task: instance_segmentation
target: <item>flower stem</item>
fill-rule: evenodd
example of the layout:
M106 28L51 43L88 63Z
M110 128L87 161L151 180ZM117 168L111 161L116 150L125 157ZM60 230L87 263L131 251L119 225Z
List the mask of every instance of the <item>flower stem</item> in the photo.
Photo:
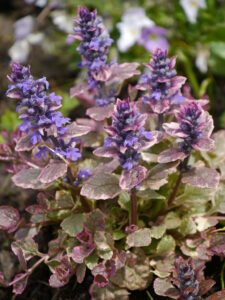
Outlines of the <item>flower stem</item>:
M134 187L131 191L131 225L137 225L137 205L136 190Z
M162 129L162 126L164 122L164 115L163 114L159 114L158 117L158 123L156 129L160 131L162 131L163 127Z

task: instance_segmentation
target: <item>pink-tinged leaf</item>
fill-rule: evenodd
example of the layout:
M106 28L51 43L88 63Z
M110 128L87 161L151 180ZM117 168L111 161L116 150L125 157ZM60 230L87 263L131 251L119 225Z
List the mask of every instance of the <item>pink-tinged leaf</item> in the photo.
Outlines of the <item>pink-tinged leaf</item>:
M102 146L104 147L97 148L97 149L93 151L93 154L100 157L114 157L118 156L118 151L116 147Z
M201 296L207 293L216 283L214 280L208 279L210 280L205 280L200 282L200 287L199 285L200 290L199 292L199 296Z
M205 111L203 112L204 114L204 122L205 124L203 128L201 128L202 135L206 137L210 137L214 128L214 124L212 116L207 112Z
M120 164L118 158L119 157L115 158L108 163L102 164L104 163L101 163L96 167L95 172L97 173L102 172L111 173L115 170L117 169L117 168Z
M129 170L123 170L121 175L119 184L120 184L121 189L125 190L129 190L133 188L139 184L145 179L147 170L145 167L141 166L135 166L133 169Z
M216 233L211 236L210 243L210 248L209 246L208 251L211 256L215 255L223 257L225 256L225 233L221 233L223 232L219 233Z
M114 109L114 105L112 104L110 104L104 107L92 107L88 109L87 108L86 114L93 119L97 121L102 121L107 118L110 118L112 116Z
M31 142L30 140L31 138L29 134L26 134L24 135L20 138L16 144L15 150L18 151L30 151L34 146Z
M167 297L174 299L179 299L180 297L179 292L171 283L168 279L162 279L159 278L155 279L153 287L154 287L154 290L157 295Z
M82 264L77 265L76 272L77 281L78 283L82 283L85 277L86 271L86 266L84 263Z
M48 183L52 182L58 178L62 177L66 174L67 170L67 165L65 162L59 161L52 161L54 162L50 162L41 172L38 178L40 182L44 183Z
M84 259L90 255L94 250L96 246L94 243L93 245L89 246L77 246L73 248L72 254L72 258L76 263L81 264L83 263Z
M111 74L112 74L111 69L110 67L106 65L107 66L102 67L98 72L91 72L91 73L95 80L104 82L108 80L110 78Z
M14 284L13 285L13 293L18 294L22 294L24 290L26 287L28 279L28 276L26 276L26 277L18 281ZM23 274L25 273L19 273L21 274L17 274L14 278L14 280L15 280L25 275Z
M183 133L180 128L180 125L179 124L175 122L170 122L172 123L164 123L163 126L164 129L167 134L173 137L179 138L183 138L187 137L187 134Z
M85 135L91 131L91 128L88 126L77 125L77 124L78 123L74 122L72 123L65 128L67 129L64 135L65 138L69 138L78 137Z
M104 264L103 263L99 263L99 264L95 266L92 270L92 274L94 277L94 283L98 285L99 288L102 288L108 285L109 283L109 276L106 268Z
M139 75L141 71L137 70L139 63L134 63L136 62L132 63L115 64L111 66L111 75L107 82L106 80L106 85L108 86L116 82L120 83L121 84L124 80L132 77L135 75Z
M187 78L183 76L176 76L172 78L172 86L173 87L169 88L169 92L168 96L171 96L175 94L182 86L185 82L186 82Z
M102 199L102 200L111 199L118 195L121 191L119 184L119 180L117 176L113 174L105 173L100 173L98 172L89 178L83 186L81 190L81 195L91 199L99 200Z
M215 188L218 186L220 179L220 175L216 170L208 168L203 167L195 169L196 168L194 168L187 172L183 174L182 181L184 183L188 184L192 186L195 186L203 188Z
M128 95L131 101L134 101L137 95L137 91L138 92L136 88L130 84L128 86Z
M209 151L213 149L215 144L214 140L211 139L206 137L200 137L199 139L198 137L197 143L193 145L193 148L200 151Z
M205 300L224 300L225 298L225 289L224 289L220 291L215 293L212 295L206 298Z
M58 288L61 287L65 285L69 282L69 278L68 278L65 280L60 280L57 275L56 273L55 273L51 275L49 279L49 285L54 288Z
M49 186L45 184L44 184L38 180L39 176L42 170L41 169L37 169L29 168L30 169L26 169L22 170L12 177L12 181L13 181L15 185L23 188L40 189L45 189Z
M166 163L184 159L189 155L181 151L181 149L177 148L171 148L166 150L165 150L159 154L158 158L158 162L161 163Z
M83 84L78 85L71 88L70 91L70 96L71 98L75 97L83 103L81 104L85 104L85 105L90 107L95 105L95 100L93 96L94 95L89 92L90 88L88 84L87 83L83 83Z
M127 244L131 247L140 247L149 246L151 243L151 232L149 228L143 228L145 229L140 229L133 232L128 235L126 240Z
M14 231L17 227L19 223L20 219L20 215L18 211L14 208L10 206L0 206L0 229L3 230L7 230L10 232Z

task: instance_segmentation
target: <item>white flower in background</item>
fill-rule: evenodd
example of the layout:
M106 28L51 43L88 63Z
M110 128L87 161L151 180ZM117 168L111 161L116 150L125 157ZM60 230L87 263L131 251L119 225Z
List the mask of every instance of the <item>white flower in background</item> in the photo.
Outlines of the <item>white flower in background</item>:
M139 40L143 28L154 26L154 22L147 17L143 8L135 7L134 7L127 10L122 17L122 22L118 23L117 26L121 34L119 40L117 41L117 45L120 52L125 52Z
M207 72L208 68L208 64L207 64L210 53L208 49L204 48L200 48L197 53L197 54L195 62L196 67L198 68L200 72L205 73Z
M24 1L28 4L34 4L38 7L43 7L47 4L47 0L26 0Z
M74 22L70 16L68 15L63 11L54 11L51 15L53 24L61 31L69 34L73 32Z
M206 4L205 0L180 0L180 4L182 7L190 23L196 23L196 21L198 14L198 9L201 8L203 9L206 8Z
M12 61L16 61L22 63L26 63L27 60L30 52L31 45L39 44L42 40L43 38L43 34L41 33L32 33L32 32L34 25L34 18L29 15L16 21L14 25L14 34L16 41L9 50L8 53Z

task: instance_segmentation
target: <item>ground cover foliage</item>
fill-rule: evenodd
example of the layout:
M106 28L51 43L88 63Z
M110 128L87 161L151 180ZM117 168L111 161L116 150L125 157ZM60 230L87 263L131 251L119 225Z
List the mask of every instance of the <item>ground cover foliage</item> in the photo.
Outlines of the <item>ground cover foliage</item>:
M18 129L12 134L6 131L1 132L5 142L1 144L0 159L7 163L7 171L12 174L12 181L18 188L36 190L36 203L25 208L29 216L25 216L14 207L6 205L0 207L0 228L12 242L10 247L20 262L19 271L12 280L7 280L4 273L0 273L1 286L12 287L15 294L22 294L32 273L44 263L50 270L49 285L53 288L62 288L73 280L81 284L89 273L92 277L89 293L92 300L128 299L133 291L144 290L147 296L152 299L151 292L166 299L192 299L221 300L225 298L223 260L225 252L224 217L225 208L224 201L225 180L224 155L224 130L214 131L213 119L209 113L209 99L205 96L198 100L192 96L189 87L185 86L187 78L176 73L176 56L169 57L167 49L155 48L145 66L148 70L142 73L140 63L134 62L117 63L115 59L109 60L107 54L113 40L104 31L96 11L79 6L74 33L70 38L79 40L78 52L81 56L80 68L84 69L85 74L83 82L70 89L71 102L75 96L86 108L86 117L70 120L61 113L61 97L52 92L46 77L36 79L32 74L32 67L15 62L11 64L11 71L8 76L9 86L6 94L10 101L16 101L20 122ZM221 281L216 283L214 276L207 276L206 267L216 257L221 263ZM51 227L52 232L45 250L41 250L38 244L38 238L46 227ZM125 96L119 98L122 89ZM132 79L132 84L127 85L127 81Z

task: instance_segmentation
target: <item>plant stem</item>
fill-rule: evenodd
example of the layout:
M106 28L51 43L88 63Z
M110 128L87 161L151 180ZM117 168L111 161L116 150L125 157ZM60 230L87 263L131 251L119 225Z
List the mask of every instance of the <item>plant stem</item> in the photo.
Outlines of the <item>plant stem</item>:
M159 114L158 117L158 123L156 129L160 131L162 131L162 126L164 122L164 115L163 114Z
M178 191L181 183L183 174L186 170L187 165L189 160L190 155L189 155L184 159L185 160L181 162L180 167L180 173L174 188L172 193L170 197L169 198L168 202L168 206L172 206L171 205L176 197Z
M131 191L131 225L134 224L132 225L137 225L137 203L136 194L136 190L134 187Z
M225 265L225 261L224 261L221 272L220 276L221 282L221 289L223 290L225 288L224 279L224 275Z

